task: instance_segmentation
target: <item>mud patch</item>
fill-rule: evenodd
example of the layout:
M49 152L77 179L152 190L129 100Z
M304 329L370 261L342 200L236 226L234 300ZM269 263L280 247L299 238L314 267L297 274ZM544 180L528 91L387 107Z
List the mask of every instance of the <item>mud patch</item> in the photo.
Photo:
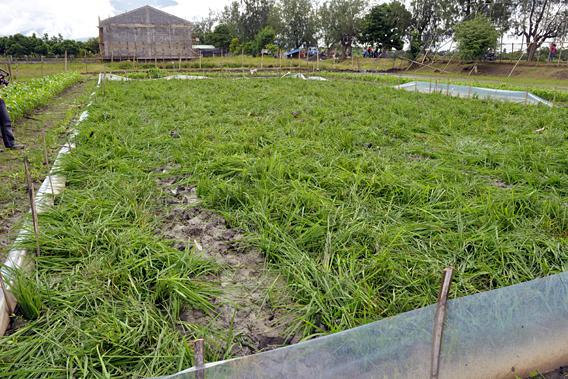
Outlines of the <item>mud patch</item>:
M162 232L181 251L185 251L189 248L199 255L212 260L221 267L221 271L208 279L219 284L220 293L213 301L216 317L212 317L197 310L186 309L182 312L181 319L191 324L203 327L232 340L225 354L232 356L242 356L296 342L300 339L286 332L295 318L289 309L291 303L285 294L283 280L266 269L265 260L260 251L244 244L242 231L228 227L224 219L217 214L200 206L195 187L181 184L174 178L158 181L165 195L165 202L169 205Z
M509 189L513 187L512 185L506 183L499 179L495 179L491 180L490 184L495 187L505 189Z

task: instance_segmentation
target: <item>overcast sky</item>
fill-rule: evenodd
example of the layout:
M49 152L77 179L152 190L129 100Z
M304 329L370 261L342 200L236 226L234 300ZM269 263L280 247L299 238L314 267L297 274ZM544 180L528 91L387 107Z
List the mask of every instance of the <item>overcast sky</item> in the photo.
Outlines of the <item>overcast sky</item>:
M214 10L220 10L231 0L93 0L1 0L2 6L2 12L0 12L0 35L8 35L19 33L30 35L34 32L39 35L46 33L53 35L61 33L64 38L83 39L98 36L97 25L99 16L103 19L145 5L151 5L180 17L190 20L198 19L207 15L210 8Z

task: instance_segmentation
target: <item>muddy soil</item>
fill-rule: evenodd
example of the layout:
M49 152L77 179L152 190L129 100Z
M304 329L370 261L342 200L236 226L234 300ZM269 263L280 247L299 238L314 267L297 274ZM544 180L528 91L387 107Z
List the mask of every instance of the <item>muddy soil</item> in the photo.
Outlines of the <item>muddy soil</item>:
M26 145L25 151L0 151L0 261L3 261L17 232L20 216L30 208L26 190L22 159L25 154L30 158L32 177L37 188L51 167L43 165L43 147L42 130L49 134L53 130L71 123L72 114L78 112L84 104L80 103L79 98L90 84L83 82L67 89L49 102L47 106L35 110L30 116L32 118L22 118L13 122L14 131L17 143ZM50 162L54 159L63 141L61 135L60 138L50 138L48 144L48 155ZM0 148L4 146L0 143Z
M213 261L221 267L220 273L209 278L220 286L220 293L213 301L217 317L212 317L197 310L185 309L180 318L188 323L203 326L226 337L232 333L234 337L234 345L227 353L231 356L243 356L297 342L298 336L291 335L286 331L295 318L291 308L291 300L285 295L285 282L266 268L264 258L260 251L244 244L242 231L229 227L221 216L200 206L196 190L193 186L179 185L175 179L160 180L160 185L164 191L169 210L166 216L162 233L183 253L189 246L197 254Z

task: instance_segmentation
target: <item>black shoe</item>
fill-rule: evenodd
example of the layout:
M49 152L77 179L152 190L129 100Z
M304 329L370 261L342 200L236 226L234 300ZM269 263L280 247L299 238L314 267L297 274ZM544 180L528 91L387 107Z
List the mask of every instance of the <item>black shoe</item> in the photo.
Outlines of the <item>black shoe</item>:
M25 148L25 146L23 145L19 145L18 144L11 146L7 147L7 149L14 150L21 150Z

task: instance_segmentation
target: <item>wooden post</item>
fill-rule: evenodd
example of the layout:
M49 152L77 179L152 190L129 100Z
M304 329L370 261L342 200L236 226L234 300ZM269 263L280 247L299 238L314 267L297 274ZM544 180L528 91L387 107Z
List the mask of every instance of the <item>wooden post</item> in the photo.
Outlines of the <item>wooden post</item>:
M263 49L261 49L261 61L260 68L263 69L263 54L264 56L263 52Z
M24 156L24 167L27 184L27 188L31 211L33 227L34 231L36 246L36 256L40 256L39 235L39 226L35 204L35 193L33 184L29 168L29 162L27 156Z
M68 68L68 59L67 50L65 50L64 59L64 71L67 72Z
M12 56L10 55L8 60L7 67L8 72L10 76L11 78L12 76L12 70L11 66L12 60Z
M181 54L179 57L178 70L181 71L182 61Z
M283 70L282 69L282 53L280 47L278 51L279 55L279 71Z
M448 81L447 85L446 96L449 96L450 82Z
M43 159L44 157L43 163L45 166L49 165L48 154L46 138L46 131L44 128L42 131L43 155Z
M453 267L447 267L443 272L441 287L438 297L436 311L434 320L433 335L431 361L430 379L438 379L439 375L439 370L441 347L444 325L446 314L446 310L447 300L452 278L453 271Z
M429 93L432 93L432 82L430 79L429 84Z
M205 379L204 366L204 349L205 351L204 343L204 339L198 339L194 341L194 362L195 360L194 366L196 369L195 375L196 379Z
M40 59L41 63L40 62L41 66L41 76L44 76L44 59L43 54Z

